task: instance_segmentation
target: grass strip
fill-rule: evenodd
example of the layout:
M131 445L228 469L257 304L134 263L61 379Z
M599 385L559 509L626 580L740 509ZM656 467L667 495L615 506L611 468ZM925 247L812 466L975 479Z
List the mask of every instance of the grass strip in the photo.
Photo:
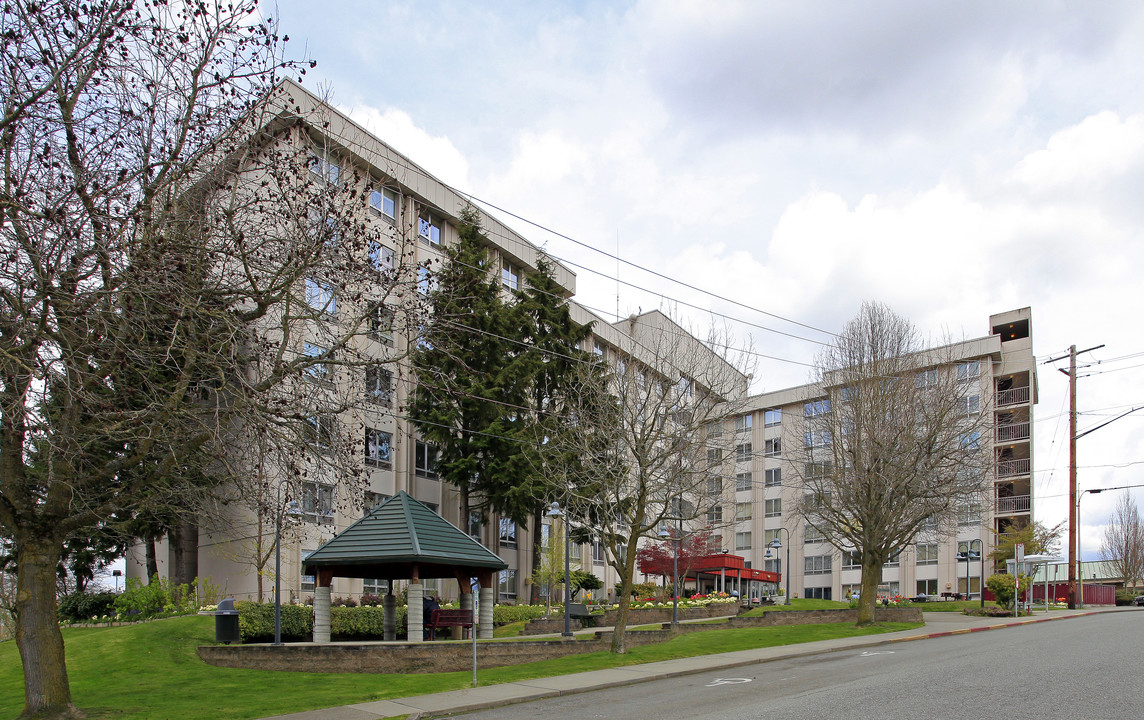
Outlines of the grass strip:
M471 672L404 675L299 673L221 668L202 663L194 649L199 645L213 644L214 618L193 616L111 628L71 628L64 631L73 700L93 718L124 720L177 717L181 720L238 720L466 688L471 684ZM861 629L847 622L823 625L724 629L682 635L664 643L633 648L625 655L599 652L479 671L480 684L487 685L694 656L905 630L919 625L895 623ZM14 641L0 642L0 707L13 717L23 705L23 681L19 656Z

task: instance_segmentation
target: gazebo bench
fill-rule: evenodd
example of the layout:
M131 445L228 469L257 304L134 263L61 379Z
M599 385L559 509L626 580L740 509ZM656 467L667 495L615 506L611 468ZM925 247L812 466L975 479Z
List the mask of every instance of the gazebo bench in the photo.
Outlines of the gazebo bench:
M430 640L435 639L435 629L446 627L452 627L473 628L473 615L472 610L464 609L435 609L425 626L430 632Z

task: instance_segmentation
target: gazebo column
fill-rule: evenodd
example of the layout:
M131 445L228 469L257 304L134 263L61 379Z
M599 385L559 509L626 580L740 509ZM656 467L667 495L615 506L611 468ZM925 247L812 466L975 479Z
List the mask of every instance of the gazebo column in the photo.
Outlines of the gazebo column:
M473 598L471 577L466 573L458 569L454 572L459 588L459 601L461 610L467 610L471 613L473 609ZM454 639L464 639L463 628L455 628L461 632ZM469 630L474 634L477 629L475 626Z
M396 598L393 592L393 579L391 577L388 583L388 592L383 599L383 640L388 641L392 641L396 640Z
M331 614L330 610L331 598L331 588L333 575L332 570L324 569L318 569L316 578L317 582L314 595L314 609L313 642L318 643L329 643L331 639Z
M424 589L420 581L418 568L414 565L412 581L407 589L407 642L422 642L424 638L424 607L423 603Z
M479 625L478 639L493 639L493 611L494 601L493 580L495 575L494 571L482 571L479 577L480 588L479 603Z

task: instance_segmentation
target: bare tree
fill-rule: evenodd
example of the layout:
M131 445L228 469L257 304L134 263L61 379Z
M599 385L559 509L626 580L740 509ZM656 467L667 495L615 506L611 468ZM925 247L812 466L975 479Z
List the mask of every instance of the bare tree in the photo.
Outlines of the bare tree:
M13 543L17 579L16 636L25 678L25 717L71 717L79 714L72 704L56 610L56 573L64 544L113 517L128 519L146 514L184 524L220 501L218 491L257 476L244 452L265 437L295 494L304 480L324 472L351 480L360 476L363 428L351 411L364 395L362 374L372 355L362 349L376 308L387 307L387 333L417 325L402 309L401 279L378 272L360 198L364 180L299 119L280 72L305 69L278 59L282 44L271 21L259 18L254 0L226 4L109 2L92 4L15 0L4 5L0 22L0 99L0 454L0 532Z
M817 362L818 383L807 398L804 422L793 428L794 435L784 439L784 445L803 448L800 460L791 466L792 484L800 496L795 508L802 522L822 534L840 551L856 551L861 555L862 577L858 625L871 623L883 565L913 541L927 527L947 525L959 507L981 502L988 487L990 409L984 405L978 365L958 365L950 347L924 349L915 327L883 305L866 303Z
M567 457L561 475L572 519L603 545L609 564L619 576L618 611L611 651L622 654L640 541L646 538L657 538L664 525L702 526L713 503L722 503L722 478L730 473L735 459L729 450L735 434L713 432L737 414L748 386L741 364L727 362L727 338L712 333L704 344L659 312L631 318L623 328L631 339L619 352L609 373L590 366L582 368L579 391L569 394L571 422L551 436L547 451Z
M1122 578L1126 589L1137 587L1144 576L1144 528L1139 511L1129 491L1124 491L1118 500L1111 517L1105 527L1100 552L1101 560L1108 564L1115 574Z

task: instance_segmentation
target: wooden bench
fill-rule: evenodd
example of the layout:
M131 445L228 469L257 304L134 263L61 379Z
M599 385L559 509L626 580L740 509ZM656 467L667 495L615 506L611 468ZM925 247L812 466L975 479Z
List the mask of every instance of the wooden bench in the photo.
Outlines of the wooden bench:
M447 627L473 628L473 615L471 610L457 609L436 609L431 612L431 615L424 627L430 631L430 640L435 640L435 629Z

